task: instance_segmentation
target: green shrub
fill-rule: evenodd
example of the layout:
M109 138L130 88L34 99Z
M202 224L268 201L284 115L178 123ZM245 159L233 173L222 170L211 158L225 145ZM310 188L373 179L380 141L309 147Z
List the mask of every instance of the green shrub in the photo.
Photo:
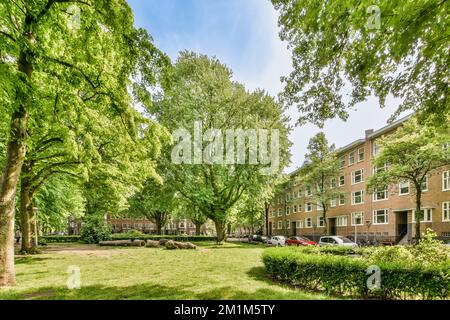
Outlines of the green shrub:
M80 236L76 235L65 235L61 236L57 235L59 236L42 236L39 238L39 242L44 244L49 243L68 243L79 242L80 240Z
M80 238L83 242L91 244L96 243L100 241L109 240L111 239L111 230L103 217L96 216L86 216L84 219L83 224L80 231Z
M271 248L265 250L263 254L263 260L267 273L272 277L290 284L313 290L322 290L329 294L333 294L343 296L347 295L361 297L373 297L391 299L405 299L410 298L435 299L450 298L450 263L434 266L428 266L416 264L412 265L396 262L384 262L377 264L381 272L381 288L377 290L369 290L367 286L368 275L366 273L372 262L362 257L348 256L337 254L312 253L315 249L279 248Z

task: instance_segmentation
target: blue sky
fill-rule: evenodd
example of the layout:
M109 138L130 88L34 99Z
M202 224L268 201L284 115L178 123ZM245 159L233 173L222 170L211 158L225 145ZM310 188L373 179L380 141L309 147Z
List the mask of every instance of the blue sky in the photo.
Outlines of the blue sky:
M277 14L269 0L128 0L134 12L136 25L147 29L153 37L157 46L175 60L179 51L186 49L216 57L232 69L234 79L252 90L259 88L265 89L275 97L283 88L280 77L289 73L291 69L291 56L286 45L278 38ZM385 125L388 118L395 111L398 101L388 99L387 107L381 111L375 98L371 98L359 106L357 110L351 112L347 123L337 119L327 122L323 130L330 141L340 147L364 136L364 130L372 128L377 129ZM311 124L293 129L290 139L294 144L292 148L292 164L284 171L289 172L300 166L303 161L308 140L320 130ZM297 114L295 107L288 111L294 125Z

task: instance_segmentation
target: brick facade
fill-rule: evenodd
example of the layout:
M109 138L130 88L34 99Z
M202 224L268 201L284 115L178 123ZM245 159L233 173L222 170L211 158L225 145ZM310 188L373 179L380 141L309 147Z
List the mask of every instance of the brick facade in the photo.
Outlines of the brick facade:
M316 239L323 234L333 234L346 236L350 238L367 239L395 243L405 236L410 240L414 233L413 211L415 207L415 197L412 186L402 185L392 185L387 190L375 195L367 193L365 182L368 176L373 174L373 158L377 151L377 146L376 142L378 138L397 129L408 118L404 118L377 131L367 130L365 138L356 141L338 150L338 154L343 164L343 177L336 177L336 183L345 194L344 200L341 204L338 198L335 204L327 213L327 230L321 226L317 218L322 217L322 211L314 205L308 205L309 201L314 202L314 195L308 195L307 188L296 182L299 174L299 170L292 172L284 192L276 196L270 208L269 234L276 235L302 235ZM433 229L440 237L450 239L450 190L447 186L450 182L444 184L444 180L450 179L450 165L429 176L422 198L422 207L431 214L429 222L421 222L421 230ZM363 192L363 203L358 203L360 190ZM291 226L283 228L283 221ZM363 216L359 219L360 212Z

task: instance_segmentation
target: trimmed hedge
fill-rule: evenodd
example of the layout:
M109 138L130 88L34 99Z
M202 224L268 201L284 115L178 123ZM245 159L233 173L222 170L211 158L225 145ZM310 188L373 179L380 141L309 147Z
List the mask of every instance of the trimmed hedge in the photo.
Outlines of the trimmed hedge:
M193 236L171 235L145 235L123 234L113 234L112 237L113 240L156 240L165 239L177 241L187 241L191 242L210 241L215 241L218 239L213 236Z
M39 237L39 241L41 241L44 243L67 243L80 242L81 240L79 235L65 235L61 236L43 236Z
M322 290L331 295L361 297L366 298L371 297L387 299L450 299L450 264L427 267L416 265L409 265L381 263L377 265L381 271L381 289L369 290L367 286L368 275L366 273L368 268L371 264L366 260L359 257L328 254L314 254L295 248L271 248L265 250L262 257L267 273L272 277L292 285L312 290Z

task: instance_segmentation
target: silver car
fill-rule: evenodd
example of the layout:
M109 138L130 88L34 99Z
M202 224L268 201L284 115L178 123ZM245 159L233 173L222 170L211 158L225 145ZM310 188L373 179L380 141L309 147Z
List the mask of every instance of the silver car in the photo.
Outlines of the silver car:
M319 241L319 245L324 246L332 245L333 246L343 246L354 247L358 247L358 245L354 242L347 238L342 236L322 236Z

